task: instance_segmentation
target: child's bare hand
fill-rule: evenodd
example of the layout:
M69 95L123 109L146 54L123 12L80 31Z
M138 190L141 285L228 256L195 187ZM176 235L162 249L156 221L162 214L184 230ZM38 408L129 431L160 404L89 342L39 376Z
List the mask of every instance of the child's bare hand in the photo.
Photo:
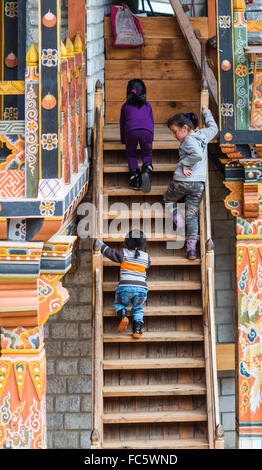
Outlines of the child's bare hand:
M202 107L202 111L208 109L208 106L207 105L203 105Z
M192 175L192 170L191 170L187 168L183 168L183 174L188 177Z

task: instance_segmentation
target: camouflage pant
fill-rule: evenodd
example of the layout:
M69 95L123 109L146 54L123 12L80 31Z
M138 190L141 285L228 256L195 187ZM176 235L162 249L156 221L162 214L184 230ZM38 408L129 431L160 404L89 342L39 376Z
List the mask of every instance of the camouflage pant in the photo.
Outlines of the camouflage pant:
M177 201L184 202L185 200L185 212L187 231L187 237L193 238L197 238L198 234L198 219L199 207L202 199L205 186L204 182L193 182L172 181L169 185L167 190L164 196L165 203L172 203L173 215L175 217L177 213Z

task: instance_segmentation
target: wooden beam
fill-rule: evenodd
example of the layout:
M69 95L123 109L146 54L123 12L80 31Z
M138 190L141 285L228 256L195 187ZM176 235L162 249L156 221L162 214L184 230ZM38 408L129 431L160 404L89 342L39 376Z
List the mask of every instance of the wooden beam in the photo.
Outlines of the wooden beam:
M218 344L216 345L217 367L217 371L234 370L235 370L235 344L233 343L227 343L225 344Z
M72 41L78 33L84 46L85 43L85 25L86 17L85 4L85 0L68 0L68 35Z
M201 70L201 49L199 41L196 37L192 27L189 20L182 7L180 0L169 0L172 6L176 16L178 22L182 32L186 40L191 53L194 60L198 69ZM211 98L217 106L218 103L217 88L217 81L213 73L208 64L206 64L206 77Z

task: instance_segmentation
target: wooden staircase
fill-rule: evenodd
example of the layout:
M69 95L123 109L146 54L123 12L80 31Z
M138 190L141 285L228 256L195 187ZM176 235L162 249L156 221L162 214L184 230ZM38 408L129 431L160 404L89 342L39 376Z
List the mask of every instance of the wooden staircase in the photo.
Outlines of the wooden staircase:
M185 247L174 250L167 249L165 235L153 233L156 221L162 214L152 213L152 232L148 237L147 250L151 258L152 265L148 274L149 293L144 316L144 335L138 341L132 338L132 318L127 330L121 334L117 330L117 322L113 307L115 289L118 284L119 265L102 256L100 252L93 252L94 291L93 354L94 358L93 411L93 430L91 440L91 448L137 448L151 449L186 448L191 449L223 447L222 433L219 438L219 417L215 409L217 405L214 332L211 327L213 312L211 302L213 286L212 245L206 250L207 236L210 218L207 198L201 206L200 225L200 254L198 259L190 262L185 255ZM105 231L104 223L115 223L116 202L125 203L125 208L121 214L126 225L121 232L106 233L103 240L112 247L120 247L126 233L131 227L131 215L136 226L143 226L146 216L136 210L132 213L132 204L145 202L162 204L163 192L172 176L176 158L176 151L165 148L160 151L156 133L156 149L154 153L154 164L158 169L152 176L152 191L146 194L128 189L128 175L123 164L125 160L124 151L115 144L115 148L102 151L102 141L99 135L99 120L97 120L96 139L97 149L94 170L94 198L98 205L97 217L98 237ZM102 194L108 195L108 207L103 211ZM112 172L122 164L123 171ZM104 148L111 145L104 140ZM107 131L105 127L104 139Z
M118 285L119 265L102 256L100 251L93 251L93 391L91 448L122 449L196 449L223 448L223 432L219 419L216 368L216 349L214 311L214 253L211 237L208 181L200 212L200 224L199 257L193 261L187 260L182 236L169 235L162 231L163 207L163 195L172 177L176 162L178 144L163 123L174 104L154 93L154 88L161 89L170 86L170 74L161 87L158 81L164 79L162 67L166 66L165 74L176 69L175 65L183 59L185 67L195 68L183 48L183 56L175 49L170 61L164 64L158 49L182 36L176 24L174 34L171 22L162 19L164 39L159 37L159 31L156 27L157 18L143 20L143 29L150 39L146 44L148 51L126 51L127 57L121 61L122 51L112 49L108 18L105 22L106 52L107 56L106 67L106 122L110 123L103 128L103 99L102 84L97 84L95 100L94 153L93 176L93 201L96 207L93 223L97 228L97 237L102 239L112 247L121 247L126 233L132 228L141 228L147 236L147 250L151 259L151 267L148 273L149 292L144 314L144 334L138 341L132 338L132 317L127 330L120 334L117 330L117 321L113 306L115 289ZM155 76L155 84L148 81L153 99L161 99L152 103L156 113L155 139L153 145L153 161L154 169L151 192L146 194L128 189L128 171L123 146L120 142L118 119L120 106L118 95L114 90L123 88L122 82L118 84L116 70L126 75L126 79L133 78L134 70L141 70L142 79L150 70L154 58L154 74L162 70L159 76ZM181 249L168 249L167 242L180 240ZM199 111L201 97L199 88L193 104ZM178 102L177 112L184 106L188 108L189 104ZM176 101L183 100L177 92ZM141 54L148 60L133 54ZM107 204L103 200L103 196L107 196ZM120 215L122 223L116 223ZM156 30L158 38L153 37Z

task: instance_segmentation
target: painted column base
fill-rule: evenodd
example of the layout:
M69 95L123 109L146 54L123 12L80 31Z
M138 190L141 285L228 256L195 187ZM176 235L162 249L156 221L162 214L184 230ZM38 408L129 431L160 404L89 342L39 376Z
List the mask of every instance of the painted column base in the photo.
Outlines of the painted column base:
M249 437L239 436L238 441L238 448L241 449L262 449L262 436L260 437Z

